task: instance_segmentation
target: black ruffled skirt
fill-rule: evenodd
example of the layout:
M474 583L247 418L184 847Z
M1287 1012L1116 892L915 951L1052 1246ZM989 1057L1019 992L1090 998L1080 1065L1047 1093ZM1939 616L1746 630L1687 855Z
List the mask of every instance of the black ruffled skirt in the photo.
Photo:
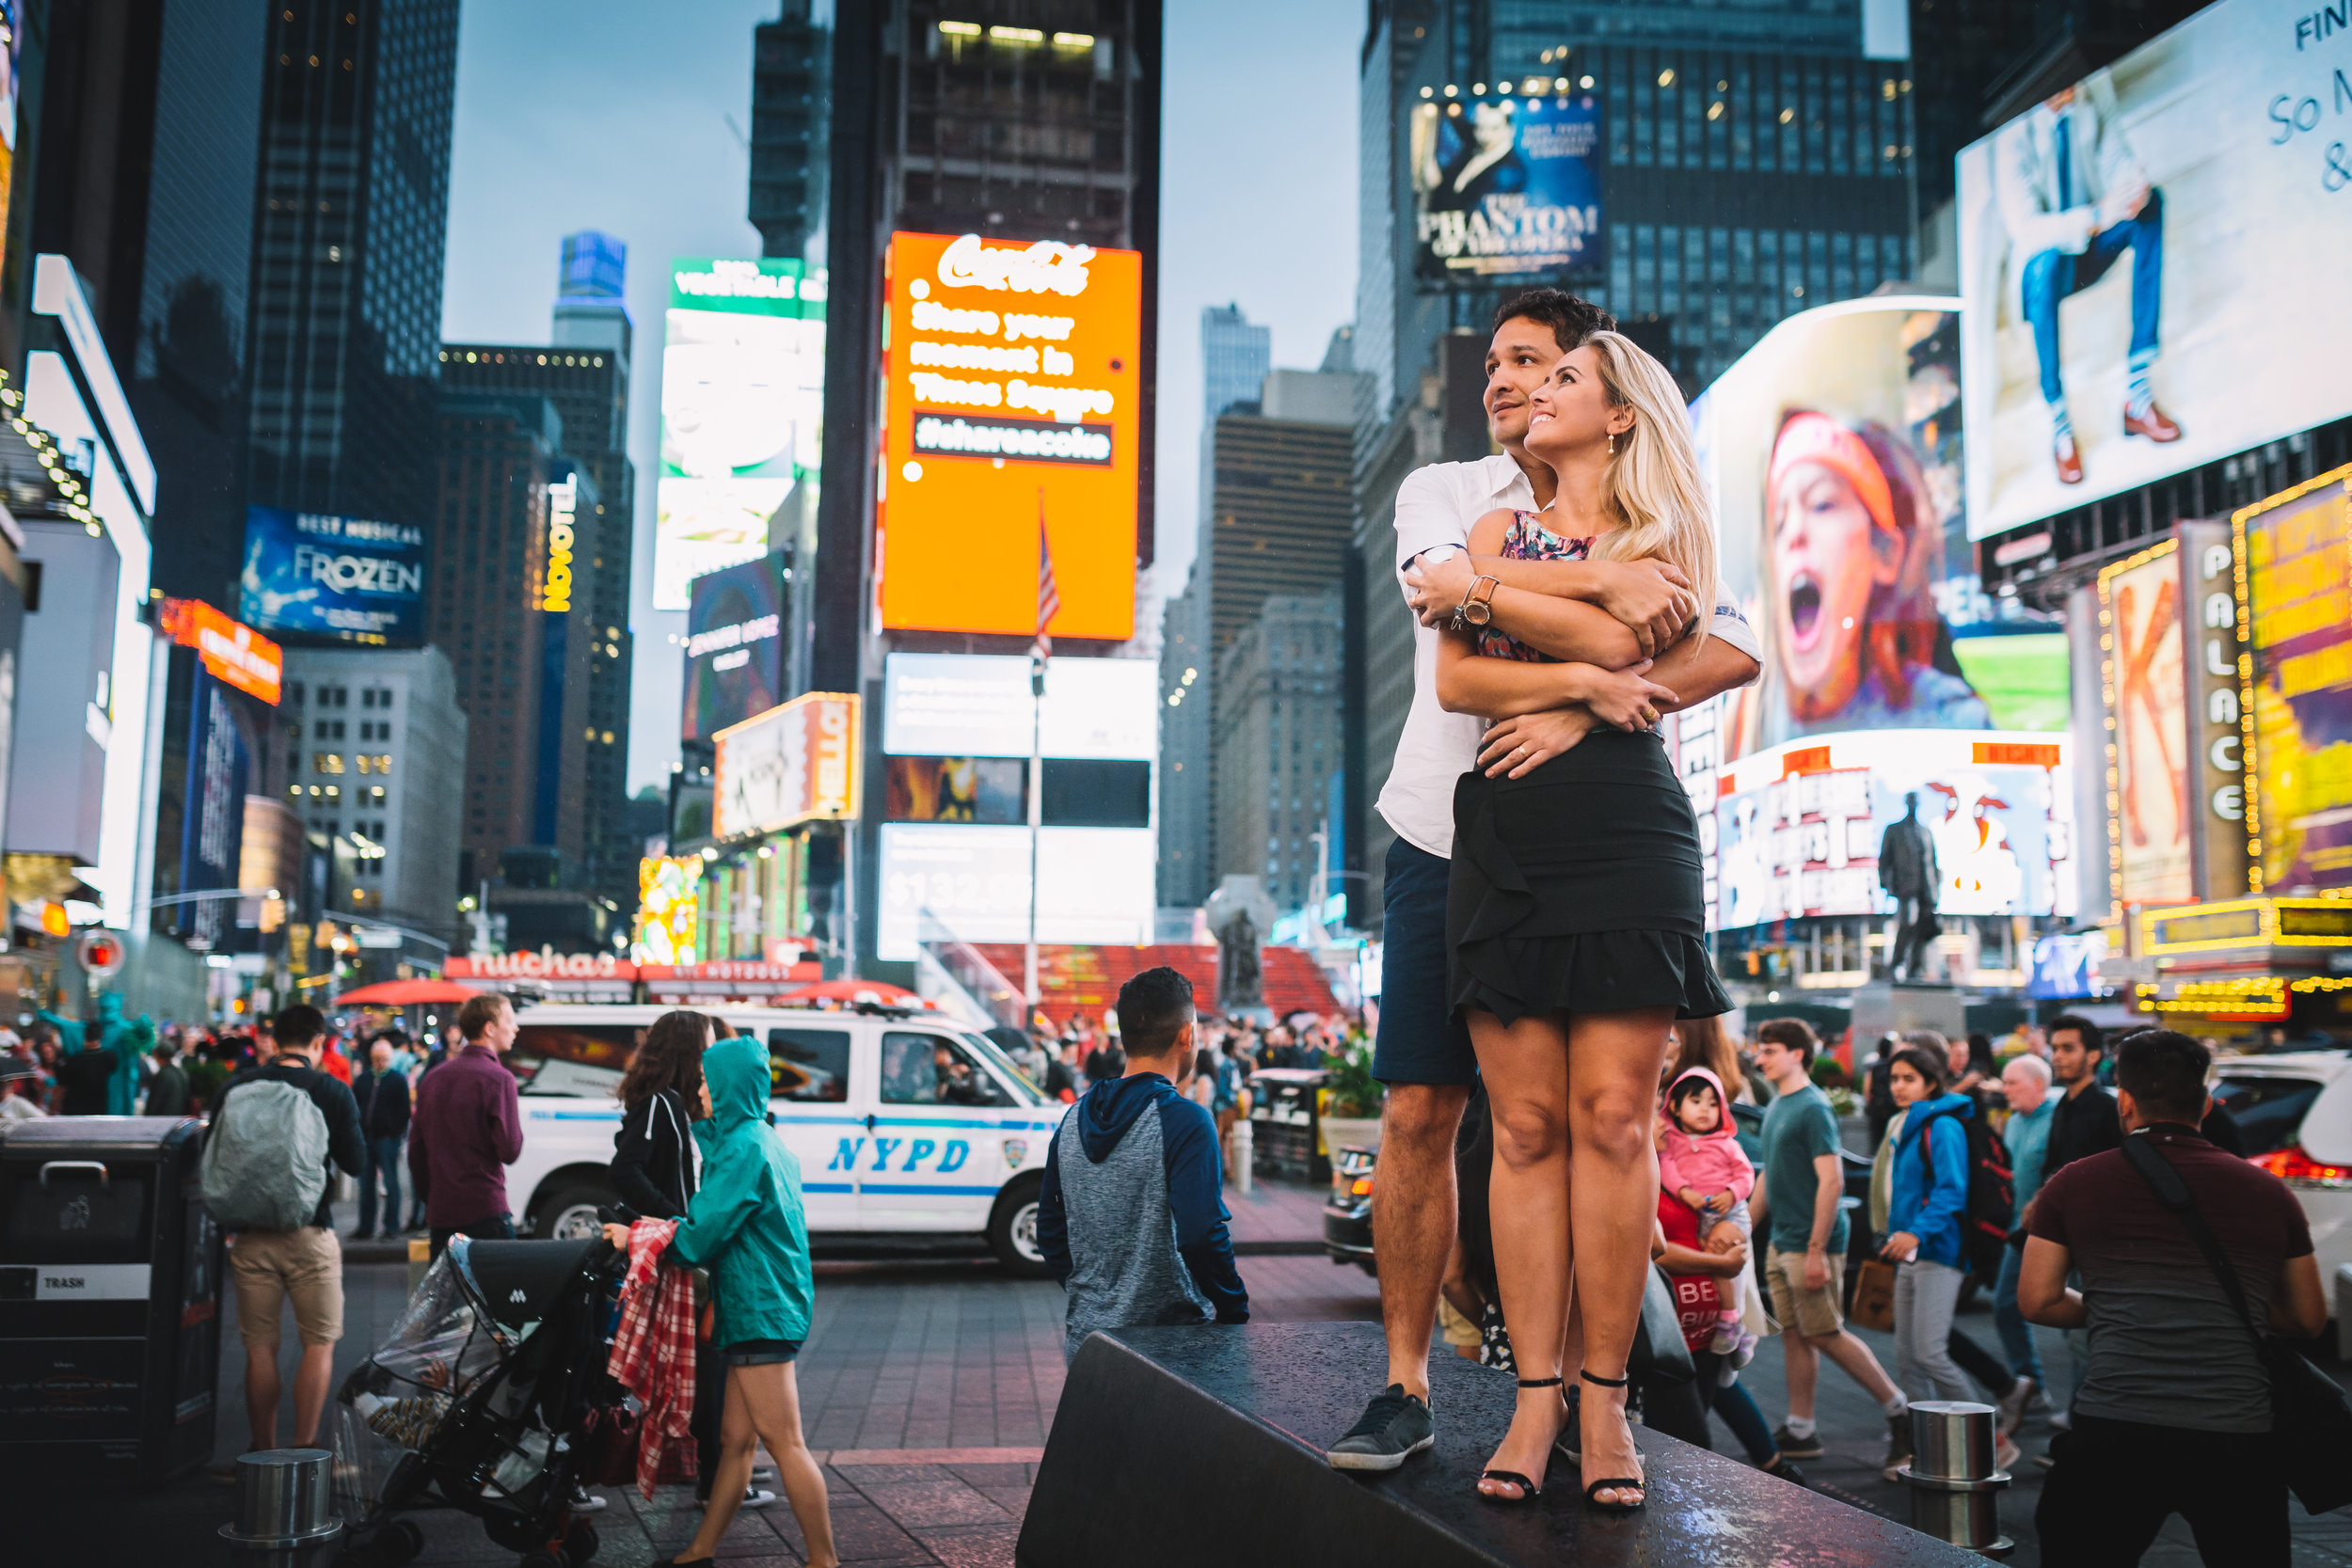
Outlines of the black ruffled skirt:
M1521 779L1490 778L1473 769L1457 781L1448 904L1451 1002L1454 1017L1484 1009L1508 1023L1529 1015L1620 1011L1671 1006L1680 1018L1712 1017L1731 1010L1704 944L1703 872L1694 815L1658 736L1602 729Z

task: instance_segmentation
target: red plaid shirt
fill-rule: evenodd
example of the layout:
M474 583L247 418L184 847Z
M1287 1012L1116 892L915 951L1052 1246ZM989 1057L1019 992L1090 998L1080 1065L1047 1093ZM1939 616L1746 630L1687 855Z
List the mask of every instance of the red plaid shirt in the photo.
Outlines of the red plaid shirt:
M620 1320L607 1370L644 1406L640 1422L637 1482L641 1494L650 1501L668 1449L680 1449L682 1465L691 1469L695 1463L694 1441L689 1430L694 1403L696 1341L692 1279L689 1271L662 1261L677 1222L640 1218L631 1227L628 1245L629 1268L623 1286Z

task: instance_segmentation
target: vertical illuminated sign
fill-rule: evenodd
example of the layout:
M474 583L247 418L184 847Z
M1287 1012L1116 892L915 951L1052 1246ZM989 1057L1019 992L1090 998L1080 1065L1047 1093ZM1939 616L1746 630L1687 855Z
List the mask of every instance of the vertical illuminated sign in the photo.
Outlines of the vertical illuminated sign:
M1133 635L1141 392L1141 253L1042 241L1032 244L904 232L893 235L889 259L886 425L880 483L879 605L884 626L1028 636L1036 628L1041 531L1049 543L1061 608L1050 629L1057 636L1123 641Z
M568 613L574 578L575 518L577 500L577 483L572 477L548 485L548 519L547 562L539 608L548 613Z

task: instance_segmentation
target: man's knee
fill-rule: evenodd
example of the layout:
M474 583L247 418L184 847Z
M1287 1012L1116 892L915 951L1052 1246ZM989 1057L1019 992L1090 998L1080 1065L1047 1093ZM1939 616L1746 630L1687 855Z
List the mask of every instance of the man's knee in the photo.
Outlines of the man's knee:
M1426 1154L1449 1159L1469 1096L1469 1085L1399 1083L1388 1086L1383 1112L1383 1158Z

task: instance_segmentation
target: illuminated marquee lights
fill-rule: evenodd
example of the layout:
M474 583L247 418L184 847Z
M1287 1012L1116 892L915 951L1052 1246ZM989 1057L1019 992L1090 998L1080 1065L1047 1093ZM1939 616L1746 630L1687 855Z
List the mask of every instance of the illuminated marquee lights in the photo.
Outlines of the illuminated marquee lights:
M568 478L547 486L549 515L546 577L539 609L549 613L568 613L574 578L573 566L577 486L575 479Z

